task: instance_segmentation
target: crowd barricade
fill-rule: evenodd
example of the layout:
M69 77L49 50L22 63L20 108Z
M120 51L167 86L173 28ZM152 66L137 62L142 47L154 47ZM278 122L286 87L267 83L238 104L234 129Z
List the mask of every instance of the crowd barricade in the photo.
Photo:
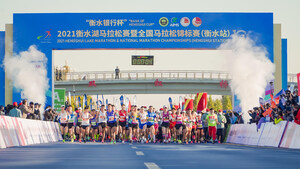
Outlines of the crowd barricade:
M270 122L266 123L262 123L260 129L258 129L256 124L237 124L231 125L226 142L231 143L248 145L261 146L272 147L276 147L291 148L300 149L300 125L293 122L282 121L276 125Z
M262 128L263 128L265 124L262 124L259 130L256 125L257 124L234 124L233 126L232 124L228 134L227 141L229 143L243 144L250 145L257 145L258 142L260 138L262 132Z
M0 116L0 148L3 148L17 146L24 146L34 144L39 144L43 143L56 142L62 140L62 138L58 123L48 121L32 120L13 117L4 116Z
M300 125L297 124L293 122L289 122L287 126L284 134L282 140L280 147L287 148L289 148L300 149Z

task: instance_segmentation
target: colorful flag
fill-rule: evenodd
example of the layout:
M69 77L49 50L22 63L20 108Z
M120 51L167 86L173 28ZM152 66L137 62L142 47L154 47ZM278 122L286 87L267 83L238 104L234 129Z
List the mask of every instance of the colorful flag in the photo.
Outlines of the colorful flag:
M179 105L181 109L182 111L183 109L183 99L181 95L179 98Z
M285 90L283 89L277 93L274 98L279 98L281 94L282 95L285 94Z
M294 91L294 89L295 85L293 84L291 84L289 88L289 89L291 92L292 94Z
M131 101L129 99L128 107L127 111L128 110L127 112L130 112L131 110Z
M77 106L81 107L81 99L79 95L78 97L78 101L79 105Z
M124 96L122 94L120 97L120 103L121 105L124 104Z
M170 108L173 108L172 102L172 98L170 96L169 98L168 101L169 99Z
M183 106L184 110L187 110L188 105L191 99L185 99L184 108Z
M266 101L264 102L269 102L271 99L270 93L269 95L266 95L264 99Z
M270 117L271 112L272 114L272 109L270 108L266 110L263 114L263 115L265 118L268 114Z
M199 97L201 94L201 98L198 100L197 105L197 112L199 112L205 110L207 106L207 93L201 93L200 95L199 93Z
M92 110L92 97L90 100L90 105L89 103L90 107L90 110Z

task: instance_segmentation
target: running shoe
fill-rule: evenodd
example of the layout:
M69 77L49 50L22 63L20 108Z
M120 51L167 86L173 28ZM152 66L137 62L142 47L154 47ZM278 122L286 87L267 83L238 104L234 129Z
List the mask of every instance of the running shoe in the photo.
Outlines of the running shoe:
M63 139L62 142L65 143L65 139Z
M82 140L80 139L79 138L79 142L82 143Z
M116 144L116 141L114 141L114 144Z
M126 144L125 143L123 139L122 144Z
M94 138L93 140L94 144L96 142Z
M84 139L84 143L86 143L86 139Z
M111 141L110 144L113 144L113 141Z
M71 140L72 144L74 141L73 137Z
M221 144L220 140L219 142L218 140L218 144Z

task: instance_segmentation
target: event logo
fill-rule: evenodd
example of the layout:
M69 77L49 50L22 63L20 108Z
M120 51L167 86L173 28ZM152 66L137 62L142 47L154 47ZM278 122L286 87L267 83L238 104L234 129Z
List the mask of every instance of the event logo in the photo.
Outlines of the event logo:
M177 17L173 17L171 18L171 22L170 26L173 27L179 27L178 18Z
M188 17L185 17L181 18L180 22L182 26L186 27L190 25L190 19Z
M40 43L51 43L51 28L49 31L45 31L44 34L37 37L38 40L42 42Z
M162 17L161 19L160 17L159 24L164 27L168 25L169 22L167 18L166 17Z
M196 18L193 18L192 22L195 27L199 27L202 23L202 20L198 17L194 17Z

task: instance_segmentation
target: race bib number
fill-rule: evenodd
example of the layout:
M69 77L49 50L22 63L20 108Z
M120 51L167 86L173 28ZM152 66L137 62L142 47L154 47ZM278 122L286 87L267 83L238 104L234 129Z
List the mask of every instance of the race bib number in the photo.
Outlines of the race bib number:
M78 122L82 122L83 120L82 119L78 119Z
M66 121L68 119L64 118L61 118L61 121Z
M202 124L198 124L198 128L202 128L204 126Z
M147 119L141 119L141 123L146 123L147 121Z
M91 123L94 127L97 123L95 122L91 122Z
M150 121L154 121L154 118L153 117L149 117L148 120Z
M72 119L70 119L69 122L72 123L75 121Z
M137 123L137 120L136 119L132 119L132 123Z
M105 119L105 116L100 116L100 119Z
M125 116L120 116L120 120L124 121L126 119Z
M114 120L114 116L110 116L109 119L109 121L113 121Z

